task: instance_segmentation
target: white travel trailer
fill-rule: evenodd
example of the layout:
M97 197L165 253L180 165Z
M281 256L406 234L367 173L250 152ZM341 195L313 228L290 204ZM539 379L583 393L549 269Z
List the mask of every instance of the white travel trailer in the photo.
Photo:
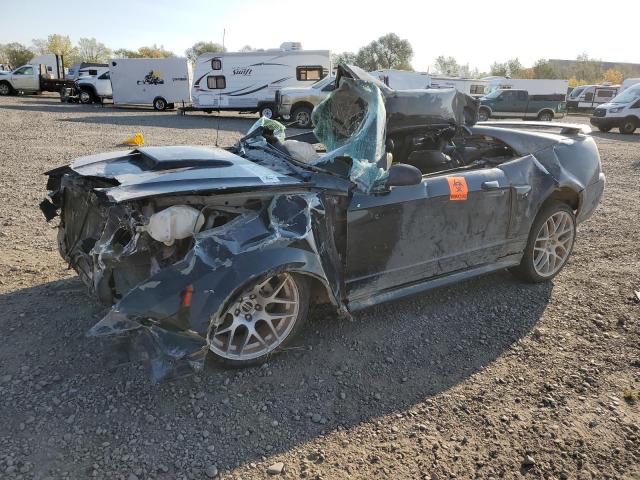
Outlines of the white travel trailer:
M110 78L113 92L113 101L115 105L152 105L155 110L164 110L168 108L174 108L174 104L179 102L190 103L191 67L186 58L169 57L171 58L134 58L130 59L116 58L109 61Z
M431 81L431 77L428 73L391 69L383 69L370 72L370 74L391 88L397 90L424 89L429 88Z
M192 91L193 109L210 112L216 110L229 110L251 112L259 112L261 116L269 118L276 116L276 91L286 87L299 87L308 86L328 75L331 71L330 51L326 50L293 50L276 49L263 51L228 53L206 53L199 56L196 61Z
M599 85L583 85L575 87L567 97L567 108L570 110L585 111L589 111L602 104L610 102L618 93L620 86L609 83Z
M431 76L431 88L454 88L459 91L468 95L476 97L482 96L486 93L488 93L489 82L487 80L458 77L438 76Z
M48 79L64 79L64 69L62 56L54 54L44 54L32 58L29 63L31 65L41 65L44 67L40 67L41 74Z

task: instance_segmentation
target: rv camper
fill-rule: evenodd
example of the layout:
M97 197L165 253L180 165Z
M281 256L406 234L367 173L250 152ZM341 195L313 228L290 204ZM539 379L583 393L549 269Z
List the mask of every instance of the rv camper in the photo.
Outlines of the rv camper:
M429 88L431 83L431 78L429 74L424 72L419 72L391 69L383 69L370 72L370 74L391 88L397 90L424 89Z
M229 110L249 112L257 112L268 118L276 117L276 91L286 87L306 87L327 76L332 71L329 50L286 50L282 48L263 51L231 53L207 53L200 55L196 61L192 91L193 109L209 112L216 110Z
M168 108L174 108L174 104L179 102L190 103L191 68L186 58L172 58L138 58L128 59L118 58L109 60L110 79L113 93L113 101L115 105L152 105L155 110L164 110Z
M567 109L574 111L590 111L602 104L609 103L618 93L620 86L608 83L600 85L585 85L579 86L573 89L567 98Z
M480 97L484 95L489 86L489 82L485 80L459 77L452 77L436 75L431 77L431 88L454 88L461 92L474 97Z

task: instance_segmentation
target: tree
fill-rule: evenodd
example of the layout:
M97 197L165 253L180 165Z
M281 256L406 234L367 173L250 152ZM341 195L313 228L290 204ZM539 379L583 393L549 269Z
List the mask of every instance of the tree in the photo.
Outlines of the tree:
M17 42L13 42L1 46L0 51L1 63L8 63L12 68L16 68L29 62L34 55L34 52L27 47Z
M155 43L151 46L139 47L138 52L139 56L145 58L160 58L175 57L175 54L173 52L165 50L163 46L157 46Z
M116 58L141 58L142 56L139 52L122 48L118 49L113 52L113 56Z
M226 48L219 44L214 42L200 41L185 51L187 57L193 64L199 56L204 53L221 53L226 51Z
M496 76L500 76L514 78L518 78L521 71L523 67L518 58L514 58L502 63L498 62L493 63L490 68L490 74Z
M343 52L339 54L332 54L332 63L334 67L340 64L356 64L356 54L352 52Z
M355 60L356 65L368 71L383 69L394 69L413 70L410 61L413 55L413 50L409 42L404 39L400 39L395 33L389 33L372 42L358 51Z
M560 78L559 72L545 59L540 59L534 63L533 70L534 78L539 79L555 79Z
M249 45L245 45L238 51L243 52L251 52L256 50Z
M35 49L38 54L53 54L62 55L64 60L65 64L70 65L78 61L78 49L73 45L69 36L65 36L58 34L52 34L47 37L47 39L34 39L33 42Z
M621 84L623 80L623 73L618 70L617 70L610 68L603 73L603 77L602 78L603 82L610 82L613 84Z
M469 64L462 65L458 63L454 57L450 56L446 57L441 55L435 59L435 66L438 73L445 75L453 76L457 76L467 78L472 77L472 73ZM477 69L474 71L477 72Z
M579 80L574 76L573 76L568 79L568 86L570 87L574 87L587 84L589 83L585 80Z
M78 45L78 50L80 59L85 62L102 63L106 63L113 52L102 43L98 42L95 38L80 38Z

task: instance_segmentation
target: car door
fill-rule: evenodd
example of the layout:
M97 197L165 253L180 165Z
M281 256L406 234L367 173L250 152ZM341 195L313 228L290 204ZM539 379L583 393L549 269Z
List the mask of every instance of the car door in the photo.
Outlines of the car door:
M503 171L497 168L459 171L424 177L420 185L393 187L386 193L355 193L347 213L346 290L350 299L357 299L384 290L493 262L501 256L506 241L509 225L511 190L509 180Z
M112 90L110 78L110 72L106 70L106 72L99 76L96 80L96 90L98 95L102 97L112 97Z
M12 77L12 81L13 85L16 90L25 90L34 91L39 89L38 78L35 74L34 66L25 66L13 72Z

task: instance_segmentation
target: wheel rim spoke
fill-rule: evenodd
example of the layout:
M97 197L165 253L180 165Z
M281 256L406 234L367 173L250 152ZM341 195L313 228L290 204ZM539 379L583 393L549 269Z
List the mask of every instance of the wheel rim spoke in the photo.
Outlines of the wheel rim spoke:
M290 274L284 273L269 278L256 284L252 289L240 295L230 305L221 318L225 319L217 329L211 329L208 337L209 349L220 357L236 360L250 360L267 354L279 346L293 328L298 315L300 298L297 284Z
M560 211L551 215L542 225L534 243L533 250L534 257L533 262L534 270L540 275L544 277L551 276L559 271L566 262L571 250L575 235L573 220L570 214L565 211Z

